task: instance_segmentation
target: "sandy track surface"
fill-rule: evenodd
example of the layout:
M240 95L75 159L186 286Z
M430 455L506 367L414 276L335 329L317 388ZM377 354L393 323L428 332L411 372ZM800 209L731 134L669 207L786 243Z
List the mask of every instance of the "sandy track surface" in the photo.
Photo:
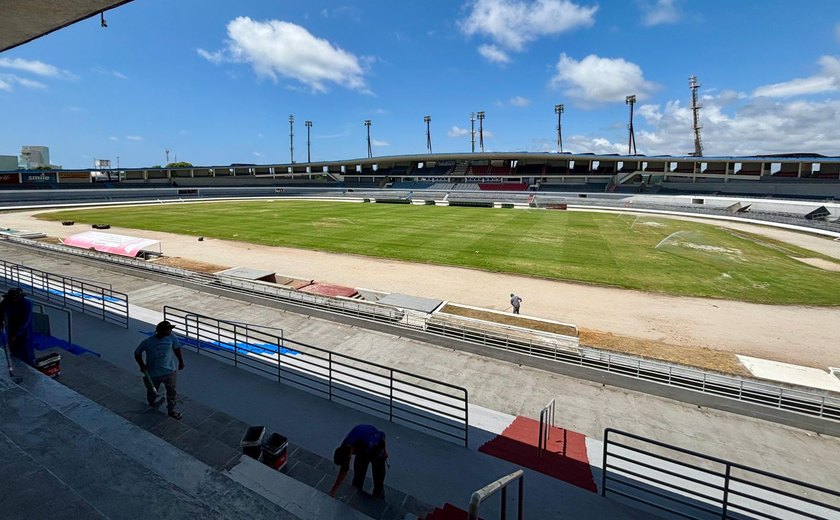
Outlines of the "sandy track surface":
M283 275L387 292L407 294L500 310L508 308L509 293L514 292L523 297L522 314L572 323L584 328L681 345L704 347L773 360L822 368L840 365L840 309L796 306L773 306L712 299L677 297L619 289L553 281L453 267L438 266L210 239L199 242L196 237L112 227L111 232L158 239L165 255L229 266L241 266L269 270ZM788 242L836 258L840 258L840 243L826 238L763 226L715 221L714 225L730 227ZM0 228L25 229L62 237L91 229L87 225L63 226L58 222L41 221L32 216L37 212L0 213Z

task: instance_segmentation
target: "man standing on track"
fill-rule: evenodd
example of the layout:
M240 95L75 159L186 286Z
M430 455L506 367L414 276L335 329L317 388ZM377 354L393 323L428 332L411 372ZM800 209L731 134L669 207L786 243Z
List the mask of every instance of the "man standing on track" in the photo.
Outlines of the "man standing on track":
M511 292L510 297L510 303L513 309L513 314L520 314L520 306L523 299Z
M150 406L157 406L161 404L163 398L157 398L157 392L162 382L166 390L166 396L168 415L175 419L181 419L181 413L176 410L177 378L177 371L185 368L178 339L171 333L174 327L169 321L161 321L156 327L155 334L139 344L134 353L135 360L143 373L149 375L143 379L146 387L147 400ZM144 363L142 356L145 351L146 359Z

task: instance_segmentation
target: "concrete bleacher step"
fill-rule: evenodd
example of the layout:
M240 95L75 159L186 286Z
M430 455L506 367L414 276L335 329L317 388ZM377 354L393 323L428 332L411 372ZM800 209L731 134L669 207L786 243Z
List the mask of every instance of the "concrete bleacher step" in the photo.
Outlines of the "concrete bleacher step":
M290 442L288 446L288 462L280 473L252 459L241 456L239 442L249 425L223 412L207 407L179 393L178 399L183 418L179 421L168 418L164 411L151 411L145 401L140 375L131 373L100 358L88 355L76 356L62 352L62 372L60 382L111 410L137 426L146 430L255 491L268 500L281 503L290 511L302 518L373 518L379 520L401 520L420 517L433 510L431 506L386 484L386 500L377 500L345 484L334 500L327 495L337 472L337 467L329 460ZM372 483L368 477L365 488L372 489Z
M0 508L4 519L28 518L121 519L178 518L234 519L241 518L277 518L292 520L299 518L133 425L98 405L21 364L18 369L24 377L21 386L6 378L0 379L0 472L11 479L0 493Z

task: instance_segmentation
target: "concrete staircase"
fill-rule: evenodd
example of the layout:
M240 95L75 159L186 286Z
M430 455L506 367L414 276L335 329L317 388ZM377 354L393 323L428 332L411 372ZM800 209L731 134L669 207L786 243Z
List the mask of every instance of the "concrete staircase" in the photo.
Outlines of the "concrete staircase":
M182 420L177 421L167 417L163 405L160 411L150 409L145 401L140 375L129 372L95 356L88 355L76 356L62 351L62 373L58 380L64 385L115 413L133 426L157 437L183 453L269 502L281 506L289 518L332 518L394 520L421 518L432 511L433 507L386 485L386 499L378 500L345 484L335 500L326 494L335 478L337 467L329 460L290 442L288 448L288 464L278 472L248 457L242 456L239 443L249 425L225 413L205 406L179 393L179 409L183 414ZM372 489L369 478L365 488ZM250 514L248 518L259 518Z

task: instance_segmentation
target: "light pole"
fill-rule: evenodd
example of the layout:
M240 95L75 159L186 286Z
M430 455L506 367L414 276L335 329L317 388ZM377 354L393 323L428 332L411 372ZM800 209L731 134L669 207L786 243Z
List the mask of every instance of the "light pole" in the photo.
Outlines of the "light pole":
M310 134L310 130L312 126L312 121L306 119L305 124L305 125L307 129L307 162L311 164L311 147Z
M636 99L636 95L627 95L624 102L630 106L630 121L628 127L629 132L628 149L628 155L637 155L636 144L634 134L633 120L634 106Z
M483 129L483 121L485 117L485 113L486 112L482 111L477 112L477 116L479 123L479 139L481 152L484 153Z
M427 129L426 135L427 139L427 148L429 153L431 154L432 152L432 146L430 134L430 124L431 118L429 115L425 115L427 116L424 116L424 122L426 123Z
M475 151L475 125L474 127L475 119L475 114L473 111L470 116L471 128L471 152L474 153Z
M166 158L166 165L170 164L169 163L169 158L170 150L166 149L168 150L165 150Z
M555 112L558 115L557 132L558 154L563 152L562 137L562 133L561 116L564 111L564 104L558 104L554 106Z
M372 153L370 136L370 132L371 120L366 120L365 119L364 124L366 126L367 132L367 146L368 158L372 158Z
M294 165L294 160L293 149L294 151L293 142L293 132L294 116L290 114L289 118L290 130L290 163Z

